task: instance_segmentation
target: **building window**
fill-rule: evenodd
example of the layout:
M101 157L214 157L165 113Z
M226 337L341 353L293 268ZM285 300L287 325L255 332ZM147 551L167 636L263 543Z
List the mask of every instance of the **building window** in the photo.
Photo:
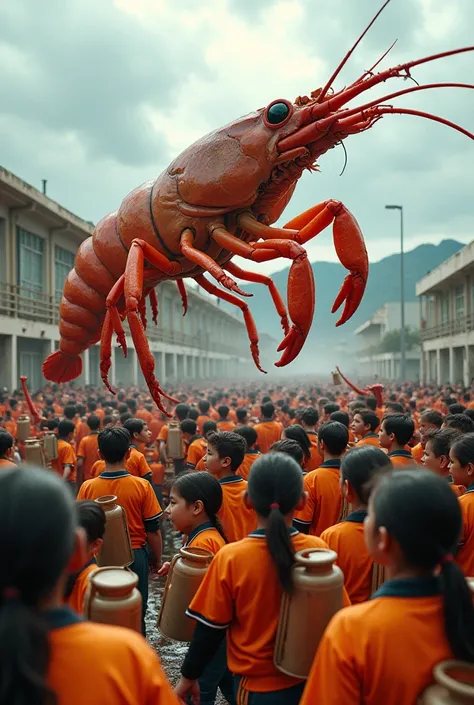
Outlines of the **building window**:
M65 281L68 274L73 267L75 256L72 252L56 245L55 248L55 297L58 302L61 300Z
M428 296L427 298L426 307L427 327L433 327L435 324L435 296Z
M43 290L43 262L44 242L42 238L21 228L17 228L18 266L18 285L28 290L26 294L29 298L33 298L35 293L41 293Z
M443 324L448 322L450 317L449 314L449 307L450 303L449 298L449 291L440 295L440 301L441 323Z
M464 317L465 313L465 292L464 285L462 284L455 287L455 319L458 320L463 317Z

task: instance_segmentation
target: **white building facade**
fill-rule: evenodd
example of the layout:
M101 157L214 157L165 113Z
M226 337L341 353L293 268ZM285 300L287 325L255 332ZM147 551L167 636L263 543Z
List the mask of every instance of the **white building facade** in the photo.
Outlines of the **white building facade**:
M417 283L416 291L419 298L422 348L421 365L421 377L424 382L442 384L448 383L469 386L474 375L474 242L473 241L432 271Z
M42 362L49 353L57 349L59 344L59 305L66 276L73 265L76 252L82 241L92 234L93 226L65 209L42 193L0 167L0 387L10 391L19 387L19 375L27 375L31 389L40 388L45 382L41 370ZM188 313L184 317L180 296L175 282L164 281L157 289L159 304L158 326L154 325L149 314L147 334L156 363L156 374L161 383L189 380L225 380L251 377L254 373L254 365L250 354L248 338L241 318L221 308L216 300L196 290L194 283L187 284L189 304ZM124 359L121 349L113 348L113 361L110 378L114 385L144 384L131 338L127 337L128 357ZM102 385L99 370L99 348L96 344L83 354L83 374L76 384ZM277 342L263 334L261 349L262 366L271 365L266 355L270 347L276 349Z
M380 352L380 347L386 334L394 330L401 330L401 302L385 303L372 317L356 329L355 333L357 337L357 371L359 379L372 382L376 379L383 381L392 381L400 379L400 364L401 356L400 352ZM406 380L418 381L420 373L420 351L418 346L411 350L406 350L405 358ZM416 330L420 327L418 303L414 302L405 302L405 327Z

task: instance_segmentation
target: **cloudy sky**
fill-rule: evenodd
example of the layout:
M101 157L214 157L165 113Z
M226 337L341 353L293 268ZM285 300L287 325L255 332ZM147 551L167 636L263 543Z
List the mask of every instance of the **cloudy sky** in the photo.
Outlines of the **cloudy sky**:
M382 3L377 0L166 0L0 0L0 164L39 188L43 177L48 179L48 195L87 220L95 221L118 206L127 192L142 182L156 177L179 152L199 136L279 97L293 99L322 85L345 52ZM398 249L397 215L384 210L385 203L403 203L405 210L407 248L451 237L468 243L473 237L472 169L474 142L442 126L407 116L387 116L367 133L347 138L348 167L340 178L344 155L339 147L321 159L321 173L304 175L285 214L285 220L325 198L340 198L357 216L367 239L370 258L376 260ZM393 0L335 84L339 89L372 65L395 38L398 42L384 66L474 43L472 0ZM442 89L399 98L398 105L436 112L474 132L474 91ZM474 74L474 52L415 68L414 75L419 82L455 81L468 83ZM307 246L312 260L336 260L329 230ZM401 80L386 85L390 92L407 87ZM267 271L283 268L280 262L260 266Z

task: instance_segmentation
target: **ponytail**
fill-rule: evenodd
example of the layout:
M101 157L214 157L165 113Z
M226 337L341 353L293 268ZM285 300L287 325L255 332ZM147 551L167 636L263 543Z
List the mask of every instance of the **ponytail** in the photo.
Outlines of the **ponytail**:
M28 467L28 471L20 469L4 470L0 476L0 554L2 558L2 569L0 573L0 705L56 705L58 699L48 686L47 680L50 658L47 618L42 606L44 601L56 588L74 550L74 538L75 520L73 500L63 481L54 474Z
M285 521L285 516L294 511L303 493L303 477L300 466L289 455L277 452L273 452L261 457L253 464L248 483L248 492L250 500L257 514L266 519L266 525L265 534L268 550L275 566L280 585L285 592L291 593L293 589L292 570L294 562L294 550L291 538L291 529Z
M226 544L229 543L228 539L224 531L224 529L221 521L219 517L215 514L208 512L208 516L210 521L214 527L222 537Z
M203 503L204 510L208 517L210 522L223 538L226 544L229 542L224 532L222 524L217 514L221 508L223 499L223 494L221 485L213 476L208 473L202 472L182 472L176 479L172 486L185 501L190 504L199 501Z
M3 600L0 609L0 705L56 705L57 698L47 685L47 677L50 655L48 636L48 626L41 614L25 604L20 597Z
M376 528L384 526L388 533L398 544L408 564L434 574L441 565L441 580L444 608L445 632L455 658L474 663L474 610L472 594L461 570L454 562L452 555L457 549L462 529L462 516L458 500L446 480L426 470L418 469L395 473L382 479L373 494L373 507Z
M473 597L464 575L460 568L450 556L450 560L444 560L441 564L441 573L443 585L445 630L454 658L474 663L474 616Z

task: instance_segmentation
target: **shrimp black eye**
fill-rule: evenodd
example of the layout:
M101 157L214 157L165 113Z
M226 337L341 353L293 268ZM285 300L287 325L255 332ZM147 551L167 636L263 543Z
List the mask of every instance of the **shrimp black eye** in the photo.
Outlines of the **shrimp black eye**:
M271 125L278 125L285 121L289 115L290 111L290 108L288 104L284 102L276 102L269 106L266 113L266 121Z

